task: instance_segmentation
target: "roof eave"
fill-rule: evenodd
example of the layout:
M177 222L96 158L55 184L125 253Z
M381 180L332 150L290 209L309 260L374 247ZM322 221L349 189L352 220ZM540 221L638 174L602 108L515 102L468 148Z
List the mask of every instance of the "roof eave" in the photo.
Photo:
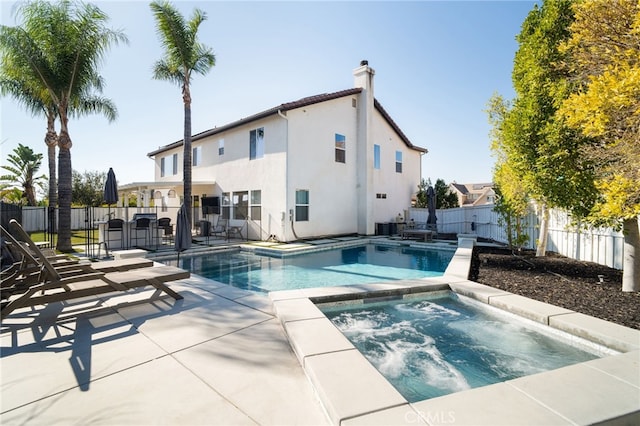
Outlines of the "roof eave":
M348 96L361 92L363 88L354 88L341 91L307 97L299 100L286 103L280 105L247 117L241 119L223 126L210 129L192 136L192 142L223 132L248 123L282 112L330 100L336 99L341 97ZM177 148L183 145L183 139L157 149L147 154L149 158L166 151Z
M377 99L374 99L374 106L392 128L409 148L418 151L422 153L428 153L428 149L414 145L404 133L390 116Z
M331 93L312 96L295 101L286 103L280 105L228 124L223 126L210 129L192 136L192 142L211 136L278 113L295 109L318 103L353 95L362 92L362 88L354 88ZM428 153L427 149L413 145L406 135L402 131L378 101L374 98L374 106L407 146L412 149L424 153ZM159 154L179 147L183 145L183 139L175 142L148 153L147 157L153 157Z

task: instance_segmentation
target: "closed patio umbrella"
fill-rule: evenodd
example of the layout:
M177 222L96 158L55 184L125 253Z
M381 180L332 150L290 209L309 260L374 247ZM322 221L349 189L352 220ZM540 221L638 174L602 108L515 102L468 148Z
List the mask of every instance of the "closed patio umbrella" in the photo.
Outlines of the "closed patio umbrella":
M178 253L178 262L179 260L180 251L181 252L190 248L191 244L191 231L187 215L187 210L185 204L183 203L177 215L176 225L175 242L175 249Z
M111 167L108 172L103 195L105 203L107 203L109 207L109 220L110 218L110 208L111 204L116 204L118 201L118 191L116 177L114 172Z
M436 210L436 194L434 189L431 185L427 190L427 199L428 213L427 228L437 230L436 221L437 223Z

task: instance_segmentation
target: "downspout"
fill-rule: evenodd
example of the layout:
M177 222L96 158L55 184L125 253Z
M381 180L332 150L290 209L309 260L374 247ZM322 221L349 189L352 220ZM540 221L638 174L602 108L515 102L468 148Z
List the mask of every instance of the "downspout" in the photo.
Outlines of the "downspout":
M285 215L289 214L289 218L291 223L291 227L293 234L296 239L299 239L295 232L294 227L294 220L292 212L288 212L288 208L290 199L289 194L289 148L288 144L289 140L288 118L284 115L280 109L277 112L278 115L285 120L287 124L286 131L285 148L286 156L286 160L285 191ZM282 226L283 228L283 233L286 241L286 230L284 226L286 222L286 216L284 217Z

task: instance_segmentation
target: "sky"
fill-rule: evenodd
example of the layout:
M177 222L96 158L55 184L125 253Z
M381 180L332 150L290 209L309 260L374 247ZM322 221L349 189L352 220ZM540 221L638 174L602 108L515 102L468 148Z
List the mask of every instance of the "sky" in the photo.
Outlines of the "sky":
M422 160L422 178L449 183L491 183L494 160L491 156L487 104L494 92L510 100L514 95L511 79L514 54L518 47L515 38L535 1L318 1L173 1L174 5L188 18L196 7L206 12L208 18L199 29L200 41L214 50L217 65L207 74L192 77L192 135L304 97L353 88L353 71L365 58L375 71L374 95L413 144L429 150ZM110 124L104 116L90 116L70 120L69 131L73 144L71 155L73 170L105 173L113 166L119 184L154 180L154 163L146 154L160 147L183 139L184 112L180 87L170 82L152 79L152 66L163 54L148 1L126 0L91 1L110 16L109 27L123 31L129 39L128 45L112 46L99 70L106 83L103 95L115 102L119 118ZM10 98L1 98L0 165L6 165L7 156L21 143L44 155L42 173L47 174L44 117L33 117ZM2 25L16 26L12 1L0 0Z

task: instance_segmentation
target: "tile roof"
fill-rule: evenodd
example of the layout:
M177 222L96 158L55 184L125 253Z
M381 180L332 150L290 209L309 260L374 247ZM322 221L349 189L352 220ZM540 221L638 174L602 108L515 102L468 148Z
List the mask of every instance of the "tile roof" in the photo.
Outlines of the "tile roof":
M214 135L277 113L295 109L343 97L361 93L363 88L354 88L336 92L321 94L303 98L295 101L281 104L277 106L222 126L207 130L192 136L192 142ZM410 148L423 152L428 152L425 148L414 146L391 118L378 101L374 99L374 106L405 143ZM147 154L150 157L154 156L168 150L183 146L183 139L173 143L161 147Z

